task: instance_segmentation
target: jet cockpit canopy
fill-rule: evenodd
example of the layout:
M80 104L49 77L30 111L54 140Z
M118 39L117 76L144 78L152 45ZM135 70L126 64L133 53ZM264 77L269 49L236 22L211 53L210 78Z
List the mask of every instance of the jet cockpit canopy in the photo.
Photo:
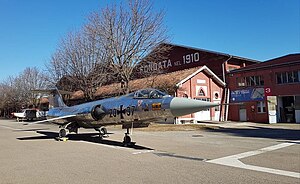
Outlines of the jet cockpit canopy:
M164 97L165 96L169 96L169 95L163 92L156 89L148 88L147 89L143 89L139 90L134 93L134 98L142 98L147 99L145 98L152 99L159 99Z

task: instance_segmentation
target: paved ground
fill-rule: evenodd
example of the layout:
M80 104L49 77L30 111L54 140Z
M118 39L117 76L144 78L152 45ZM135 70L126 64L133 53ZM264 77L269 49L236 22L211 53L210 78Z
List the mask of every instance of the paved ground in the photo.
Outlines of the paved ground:
M93 130L80 129L80 135L70 135L70 139L65 142L54 141L58 127L49 124L25 126L11 120L0 120L0 183L114 183L257 183L300 183L300 125L268 125L249 123L237 123L217 125L208 122L206 129L194 131L178 131L156 132L134 130L132 138L138 144L132 148L123 147L121 143L124 131L114 127L107 129L112 133L108 139L103 141L98 140Z

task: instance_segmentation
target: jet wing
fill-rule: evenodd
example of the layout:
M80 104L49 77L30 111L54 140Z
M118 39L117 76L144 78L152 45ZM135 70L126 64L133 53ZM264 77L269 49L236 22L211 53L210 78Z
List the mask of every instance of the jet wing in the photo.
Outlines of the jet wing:
M67 116L62 116L54 118L43 120L29 123L25 123L24 125L35 124L46 122L54 121L55 120L64 119L72 117L75 117L77 115L65 115Z

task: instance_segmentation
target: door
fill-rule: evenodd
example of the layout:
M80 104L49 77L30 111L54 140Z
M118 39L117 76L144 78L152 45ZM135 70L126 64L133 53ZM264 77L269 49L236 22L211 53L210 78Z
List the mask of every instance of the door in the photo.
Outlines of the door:
M207 110L204 110L194 113L194 118L196 121L211 120L210 111L210 109L205 109ZM208 98L194 98L197 100L206 101L210 101L210 99Z
M239 120L242 121L247 121L246 109L244 108L240 108L239 111Z
M286 122L295 122L295 103L294 96L284 96L283 98L282 96L283 108L284 116L283 121Z
M220 115L220 106L216 106L218 107L215 107L215 112L214 119L215 121L219 121Z
M196 113L194 113L195 120L197 121L206 120L210 120L210 110L209 109L207 110L200 111Z

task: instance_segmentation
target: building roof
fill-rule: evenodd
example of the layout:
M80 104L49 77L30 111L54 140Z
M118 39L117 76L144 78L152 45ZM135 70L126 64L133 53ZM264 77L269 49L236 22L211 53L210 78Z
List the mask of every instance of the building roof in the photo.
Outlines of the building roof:
M272 59L259 63L253 64L239 69L233 70L229 73L234 73L246 71L267 68L279 66L289 65L300 64L300 53L295 53L297 54L291 54L287 55Z
M197 68L192 68L184 70L169 73L152 76L145 78L138 79L130 81L129 84L130 88L130 92L135 91L139 89L152 87L153 88L157 88L162 89L166 91L171 92L176 89L176 84L178 83L198 70L199 70L199 67L195 67ZM120 87L120 83L115 83L101 87L96 91L95 95L103 97L112 95L113 94L121 94L122 92Z
M218 84L223 87L227 86L226 85L226 83L224 82L210 70L207 66L202 66L204 67L201 67L196 71L190 75L186 77L186 78L182 80L178 83L176 85L178 86L182 84L193 77L199 73L203 71L210 75L213 80Z
M225 87L225 83L212 72L209 68L205 66L200 66L202 67L196 67L188 69L162 74L139 79L133 80L129 82L130 89L130 92L145 88L156 88L161 89L170 93L175 93L176 90L180 85L181 84L185 82L189 79L193 77L200 72L204 72L212 77L213 80L218 84ZM112 84L103 86L98 88L98 89L95 94L96 97L106 97L114 95L118 95L122 94L120 83L114 83ZM81 91L77 91L71 95L71 100L75 100L83 98L83 92Z

